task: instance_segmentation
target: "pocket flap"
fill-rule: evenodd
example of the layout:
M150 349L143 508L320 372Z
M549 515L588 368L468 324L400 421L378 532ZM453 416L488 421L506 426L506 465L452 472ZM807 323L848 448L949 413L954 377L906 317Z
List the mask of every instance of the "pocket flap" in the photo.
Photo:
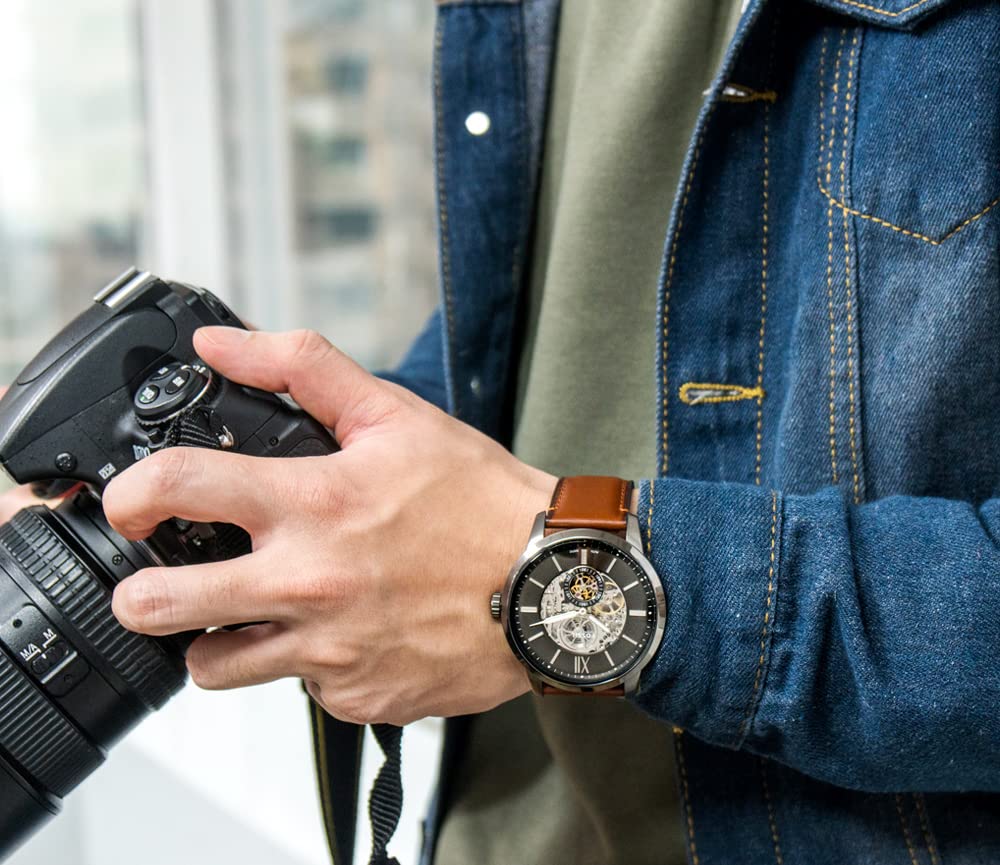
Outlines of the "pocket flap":
M892 29L903 30L913 29L918 23L944 6L954 2L954 0L809 0L814 4L860 21Z

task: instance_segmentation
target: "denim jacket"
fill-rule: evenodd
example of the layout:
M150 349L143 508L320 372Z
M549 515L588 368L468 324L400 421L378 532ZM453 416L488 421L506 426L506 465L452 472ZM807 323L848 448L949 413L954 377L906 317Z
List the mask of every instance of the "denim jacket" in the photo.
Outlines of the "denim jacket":
M751 0L707 96L691 142L665 242L656 322L659 466L656 478L641 479L640 515L650 556L669 598L665 637L635 699L645 711L674 727L683 824L691 863L968 865L1000 862L1000 496L1000 3L983 0ZM396 373L397 380L499 440L508 439L518 321L531 236L559 0L439 0L435 69L436 139L442 304ZM470 134L464 119L476 110L491 118L487 134Z

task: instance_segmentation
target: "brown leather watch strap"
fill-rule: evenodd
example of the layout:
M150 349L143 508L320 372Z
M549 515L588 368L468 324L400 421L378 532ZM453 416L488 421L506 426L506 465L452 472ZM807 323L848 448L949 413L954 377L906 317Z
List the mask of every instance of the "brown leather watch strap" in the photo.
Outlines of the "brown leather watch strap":
M605 476L574 476L561 478L554 491L552 501L546 515L545 535L565 529L582 528L601 530L625 534L633 485L631 481Z

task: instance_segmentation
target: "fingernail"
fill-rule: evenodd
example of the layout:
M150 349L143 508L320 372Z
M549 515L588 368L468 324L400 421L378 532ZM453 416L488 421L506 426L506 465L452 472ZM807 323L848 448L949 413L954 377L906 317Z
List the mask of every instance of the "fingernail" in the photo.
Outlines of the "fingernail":
M203 339L211 344L224 347L238 345L244 342L251 336L251 332L241 328L221 326L208 326L199 329L197 333Z

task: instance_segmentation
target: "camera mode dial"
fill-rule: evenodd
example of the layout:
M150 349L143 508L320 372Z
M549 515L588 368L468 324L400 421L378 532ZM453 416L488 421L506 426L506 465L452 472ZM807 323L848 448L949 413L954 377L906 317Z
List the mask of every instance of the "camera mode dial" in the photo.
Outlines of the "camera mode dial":
M198 402L207 393L212 381L212 374L205 366L175 362L160 367L146 379L136 392L133 402L136 413L141 421L165 421Z

